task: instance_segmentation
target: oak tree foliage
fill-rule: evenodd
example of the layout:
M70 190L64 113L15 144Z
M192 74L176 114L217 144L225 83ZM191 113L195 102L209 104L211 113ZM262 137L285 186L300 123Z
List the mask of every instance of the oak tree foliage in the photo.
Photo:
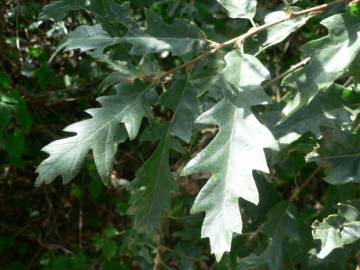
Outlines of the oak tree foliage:
M266 9L262 0L218 0L217 7L225 16L244 25L231 40L218 36L203 22L186 18L175 18L170 22L166 22L152 10L144 8L142 18L133 15L131 3L112 0L69 1L61 0L50 3L44 8L42 17L60 21L71 11L84 11L94 17L94 24L81 24L66 36L55 52L57 54L73 50L90 55L97 62L105 63L109 68L109 74L98 87L107 94L97 99L99 106L86 111L88 118L64 128L67 137L52 142L42 149L49 155L37 168L36 185L49 184L59 176L65 185L77 176L89 155L93 157L98 172L104 184L109 186L116 154L122 155L122 143L128 141L154 143L154 151L142 164L128 188L133 192L132 205L127 213L134 216L133 223L138 230L152 234L156 232L167 217L173 194L179 191L176 179L182 176L206 175L208 179L199 192L191 209L191 214L204 213L201 237L209 239L211 251L219 262L224 254L231 251L234 238L249 236L248 255L240 260L237 269L259 269L260 265L272 269L282 269L285 246L292 243L309 247L305 255L314 259L314 268L327 256L335 249L351 246L360 236L360 214L355 201L336 201L339 210L323 218L313 213L309 220L319 219L305 229L294 204L310 182L323 180L332 185L357 185L360 181L359 93L360 25L359 1L328 1L324 4L310 5L310 1L291 1ZM307 177L296 183L282 202L267 205L260 224L252 212L261 211L266 195L259 187L261 180L279 188L277 180L291 171L291 158L295 152L307 157L301 164ZM296 61L288 62L283 56L278 59L284 73L272 70L272 59L266 57L267 51L286 43L291 47L292 39L309 29L318 31L316 36L310 34L310 40L302 40L304 46L291 48L301 56ZM260 233L267 240L263 248L253 248L251 239ZM307 244L303 236L311 230L315 241ZM212 135L205 144L201 139L210 128ZM173 166L173 155L182 161ZM0 102L0 110L9 109ZM249 233L251 226L256 232Z

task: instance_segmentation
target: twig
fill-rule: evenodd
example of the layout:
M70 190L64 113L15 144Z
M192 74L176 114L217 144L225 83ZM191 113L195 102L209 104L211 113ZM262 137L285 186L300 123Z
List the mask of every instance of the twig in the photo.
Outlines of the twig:
M316 15L335 5L346 3L352 4L360 2L360 0L336 0L326 4L322 4L314 7L297 12L292 11L289 16L280 20L270 23L259 26L253 27L247 32L239 36L229 40L223 43L217 43L210 40L210 49L191 60L173 68L167 71L164 71L156 76L152 78L147 76L143 78L142 77L138 77L134 79L121 81L125 84L132 84L135 79L139 79L145 81L151 81L150 85L155 85L162 81L166 77L174 73L179 70L184 69L192 65L194 65L201 60L227 47L234 46L241 48L246 39L255 36L264 31L276 25L283 23L292 19L295 17L298 17L306 15L311 16Z
M161 241L159 233L157 236L156 234L156 255L154 259L154 263L153 270L160 270L161 268L162 261L161 258L160 251Z
M162 80L165 77L179 70L195 64L199 61L216 52L224 48L240 44L243 44L245 40L262 32L274 26L290 20L296 17L300 17L300 16L317 14L324 11L329 8L336 5L346 3L352 3L352 4L360 2L360 0L353 0L355 1L347 0L336 0L329 3L319 5L311 8L296 12L294 12L289 16L280 20L259 26L259 27L252 28L247 32L239 36L222 43L189 61L174 68L164 72L160 74L154 78L153 83L155 84Z
M316 175L317 173L323 169L324 168L320 166L316 168L304 182L298 187L297 187L291 195L289 199L290 202L292 202L297 198L299 194L310 182Z
M271 85L281 79L285 77L296 70L308 64L309 63L311 58L309 57L296 64L291 66L288 70L274 78L265 83L263 86L264 89L268 88Z

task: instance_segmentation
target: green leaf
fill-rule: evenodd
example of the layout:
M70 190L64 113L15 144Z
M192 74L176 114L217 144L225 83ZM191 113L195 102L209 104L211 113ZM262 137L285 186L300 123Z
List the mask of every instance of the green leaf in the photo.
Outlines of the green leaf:
M328 35L319 39L310 42L302 48L303 58L311 57L310 63L303 68L294 72L283 80L282 85L297 89L298 92L293 102L288 103L283 112L285 116L289 116L303 106L309 104L313 98L317 95L320 90L326 89L332 85L338 78L344 74L346 70L351 64L360 51L360 19L345 13L343 14L337 14L325 19L321 22L328 30Z
M350 74L352 77L355 84L357 84L358 89L360 86L360 71L359 73L360 67L360 54L359 54L356 59L355 59L350 67L350 71L349 69Z
M30 113L27 108L25 101L20 97L19 93L14 91L10 94L0 94L0 129L5 128L9 123L13 116L15 117L20 127L26 131L30 130L32 123L32 118Z
M44 7L42 14L40 14L40 19L44 19L48 17L55 19L57 21L59 21L63 19L68 11L74 10L78 10L82 8L86 5L87 0L63 0L59 1L54 1Z
M350 3L349 7L349 11L352 16L356 16L360 17L360 7L358 3Z
M277 24L269 28L266 33L266 38L263 40L261 40L261 44L259 49L257 53L261 52L267 48L279 43L283 42L291 33L295 31L301 27L307 22L310 17L304 16L298 16L279 24ZM265 16L264 23L266 24L270 24L274 22L279 21L283 19L288 18L288 12L280 10L276 11L270 13ZM301 9L293 7L293 11L301 11Z
M25 137L22 131L17 129L11 134L7 134L6 133L4 142L5 144L5 148L9 156L15 159L15 160L19 160L24 153L25 149Z
M225 55L226 66L222 71L217 82L214 84L222 90L225 96L232 100L234 105L236 105L241 95L241 107L245 108L249 110L251 106L270 102L270 98L265 93L260 85L262 81L269 79L269 72L256 57L248 54L244 54L239 50L234 50Z
M140 25L136 21L131 12L130 6L130 2L125 2L121 4L113 0L92 0L91 5L86 7L87 10L94 15L98 22L100 22L105 31L106 31L112 36L120 36L126 33L130 33L135 34L141 32Z
M170 146L169 127L165 128L166 133L162 135L162 139L156 149L156 150L137 172L136 177L132 185L135 188L143 188L136 197L129 211L129 214L135 215L134 227L139 230L150 234L159 223L162 211L170 207L170 193L177 190L176 184L169 165L169 156Z
M178 143L171 135L179 137L185 141L190 141L193 122L198 110L198 106L195 88L191 85L190 78L179 76L176 79L171 88L161 96L161 104L173 110L173 116L169 123L160 126L156 125L148 127L142 136L142 140L161 140L152 156L146 161L136 174L136 178L132 186L138 188L145 188L136 197L129 211L130 214L135 215L135 227L140 230L148 233L152 232L159 223L162 211L167 209L170 205L170 193L176 191L177 187L169 165L169 156L170 148L179 151Z
M11 82L7 74L2 72L0 72L0 89L8 89L10 87L11 83Z
M190 213L206 212L205 218L202 229L202 237L209 237L212 251L219 262L224 252L230 251L233 233L242 233L242 221L237 200L240 197L257 205L259 200L257 188L252 174L253 170L269 171L267 165L263 148L274 146L274 139L272 135L256 118L250 111L250 106L267 101L266 95L262 91L260 83L269 76L268 72L256 58L250 55L243 55L236 49L226 55L226 67L222 73L222 85L225 96L221 101L208 111L203 114L197 119L197 123L215 125L219 126L219 132L211 143L184 167L182 174L187 175L202 172L211 172L212 176L200 192L193 205Z
M62 50L67 51L71 50L78 49L82 52L92 50L98 48L104 48L113 45L117 43L117 38L110 36L103 28L100 24L97 24L92 26L84 25L78 27L72 32L66 36L66 40L58 47L54 54L56 54Z
M354 207L349 205L342 204L338 204L338 213L330 215L321 222L317 220L312 224L312 232L313 238L321 241L321 249L317 256L321 259L325 258L328 255L336 248L341 248L352 243L356 241L360 238L360 214L358 210Z
M99 48L92 51L86 53L98 61L106 64L110 68L114 71L107 76L105 78L100 84L99 87L100 90L104 90L119 83L130 83L139 77L140 73L138 67L141 65L134 66L125 61L115 60L110 53L106 53L103 48Z
M71 50L78 49L82 52L99 48L104 48L119 43L129 43L133 45L130 53L137 55L142 55L155 53L170 52L174 55L183 55L199 49L205 45L206 38L203 32L193 23L186 23L177 19L173 25L167 25L151 11L147 11L146 14L148 28L140 33L136 32L128 32L124 37L113 37L107 32L103 28L100 24L92 26L85 25L77 28L66 37L66 41L59 46L56 53L62 50L66 51Z
M6 95L0 94L0 130L5 128L9 123L12 117L12 109L14 105L14 104L10 98Z
M281 110L276 108L279 106L270 105L265 113L262 117L266 123L268 123L273 134L278 139L283 143L290 143L298 138L305 133L309 131L313 132L317 137L321 136L320 125L337 128L341 128L346 123L350 123L351 112L345 107L350 104L343 99L344 95L349 90L339 85L333 85L333 86L317 95L308 106L303 107L297 111L284 121L278 124L278 122L281 118Z
M172 121L171 134L179 138L188 143L189 143L191 138L193 125L195 119L199 112L199 105L197 95L197 90L192 83L191 79L184 76L178 78L169 90L162 95L160 100L163 105L169 108L174 110L174 118Z
M251 19L255 16L256 10L257 1L255 0L216 0L228 11L230 19L231 18L242 18Z
M327 174L325 178L326 182L337 185L340 184L344 184L350 182L360 182L360 138L358 134L351 134L347 132L327 127L322 127L321 131L323 135L319 148L315 149L312 153L307 156L307 161L315 161L320 164L327 167Z
M64 0L60 1L56 1L45 6L42 13L40 15L40 19L52 18L58 21L64 18L66 13L72 10L86 10L91 13L107 32L114 36L124 34L126 27L128 32L136 33L140 31L140 27L131 16L130 3L126 2L121 5L115 1L111 0L93 0L89 1L83 0Z
M204 33L192 22L186 22L176 19L172 25L165 24L155 13L150 10L145 11L147 22L147 29L142 33L135 35L130 33L124 37L119 39L120 42L124 42L131 43L133 46L130 52L135 55L142 55L154 53L160 53L168 51L175 55L183 55L199 49L205 45L206 37Z
M154 76L160 72L159 63L149 56L144 56L138 64L134 65L125 61L116 60L114 56L110 53L105 52L102 48L89 52L88 53L89 55L98 61L105 63L110 68L114 71L107 76L101 83L99 86L99 89L104 90L110 87L119 83L130 83L138 78L144 78Z
M258 269L260 266L267 265L270 270L282 269L283 255L283 243L286 238L297 241L300 239L299 235L297 222L295 218L294 209L291 205L286 202L280 202L271 209L267 215L267 221L259 227L259 232L263 233L269 238L269 243L265 250L259 255L252 254L249 256L241 259L236 270L254 269Z
M97 169L103 182L107 183L111 174L113 162L118 144L126 140L126 132L131 140L135 138L139 130L142 118L151 115L146 104L144 94L148 90L141 82L137 81L132 85L119 85L117 88L117 94L113 96L103 97L98 98L99 103L104 107L101 108L91 109L87 111L92 117L92 118L73 124L65 128L64 131L76 133L76 135L68 138L55 141L41 149L51 155L39 165L37 169L39 175L36 181L36 185L52 182L56 177L61 175L65 185L77 175L88 152L92 149Z

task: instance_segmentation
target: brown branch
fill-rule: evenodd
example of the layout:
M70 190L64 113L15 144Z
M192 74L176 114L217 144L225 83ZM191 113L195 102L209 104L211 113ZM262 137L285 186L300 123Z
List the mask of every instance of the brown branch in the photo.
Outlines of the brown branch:
M303 181L301 185L295 189L293 193L291 195L289 199L290 202L292 202L297 198L300 193L311 181L322 169L325 169L321 166L319 166L313 171L307 179Z
M160 74L153 79L153 84L157 83L167 76L179 70L183 69L187 67L195 64L199 61L216 52L226 47L233 46L239 46L244 43L247 38L254 36L274 26L290 20L296 17L308 15L312 15L315 13L320 13L333 6L341 4L359 3L360 0L336 0L326 4L322 4L314 7L297 12L293 12L290 16L274 22L262 25L258 27L252 28L247 32L239 36L217 45L204 53L187 62L167 71Z
M272 85L272 84L285 77L291 73L302 67L306 65L310 62L311 58L309 57L306 58L300 62L296 64L291 66L288 70L272 79L268 81L264 84L263 83L263 88L265 89Z
M160 270L161 268L162 261L161 258L160 251L161 241L161 237L159 233L157 236L156 234L156 255L154 259L154 263L153 270Z

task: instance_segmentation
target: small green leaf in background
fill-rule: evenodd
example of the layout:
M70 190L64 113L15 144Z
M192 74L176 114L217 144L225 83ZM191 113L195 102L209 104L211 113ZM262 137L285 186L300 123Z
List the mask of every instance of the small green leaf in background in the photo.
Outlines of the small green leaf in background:
M9 88L11 83L9 78L7 74L2 72L0 72L0 89L4 89L4 90Z
M22 130L26 132L30 131L32 123L32 117L29 111L23 98L22 98L17 91L13 91L9 94L4 94L0 93L0 129L6 127L9 123L12 118L16 119L16 121Z
M13 132L15 133L6 134L4 139L5 149L10 158L10 162L19 167L21 167L23 162L21 158L22 156L25 152L25 136L23 132L18 129Z
M261 266L266 265L271 270L282 269L283 257L283 243L287 238L293 241L299 241L300 238L298 229L298 225L295 216L294 207L286 202L280 202L271 209L267 215L267 221L259 227L259 231L265 234L269 238L269 243L265 250L259 255L252 254L247 257L241 259L239 264L237 270L256 269Z
M125 264L119 264L115 262L109 261L105 263L101 269L102 270L129 270L130 268Z
M360 17L360 7L358 3L351 3L349 7L350 11L350 13L353 17L354 16Z
M39 175L35 185L40 185L43 183L50 183L58 176L62 176L63 183L68 183L78 174L88 152L92 149L96 166L103 182L108 184L112 171L113 163L117 149L118 144L125 141L127 138L134 139L138 132L143 117L149 117L150 113L148 108L144 100L144 93L148 90L141 82L137 81L132 85L118 85L117 94L113 96L103 97L98 98L99 103L103 105L103 108L92 109L87 111L92 117L92 118L76 123L64 129L65 131L76 133L75 136L60 140L55 141L43 148L43 151L51 155L39 165L37 169ZM104 140L107 143L103 144Z

